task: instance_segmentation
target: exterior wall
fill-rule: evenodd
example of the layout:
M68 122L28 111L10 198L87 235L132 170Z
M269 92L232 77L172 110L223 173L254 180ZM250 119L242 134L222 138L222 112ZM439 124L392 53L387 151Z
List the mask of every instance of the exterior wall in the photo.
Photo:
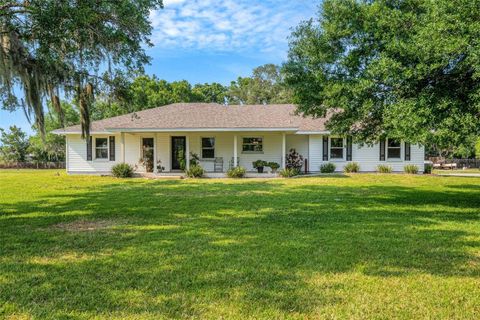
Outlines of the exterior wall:
M234 149L234 136L237 135L237 155L239 159L239 165L245 167L249 171L254 171L252 162L259 159L269 162L276 162L281 164L282 157L281 153L282 147L282 133L258 132L239 132L235 133L231 132L197 132L193 133L182 134L188 136L190 145L190 152L198 154L201 158L201 137L215 137L215 157L222 157L224 171L228 170L230 163L233 159ZM242 153L242 145L243 137L263 137L263 153ZM201 159L200 164L207 171L213 171L214 167L214 161L209 159Z
M93 161L87 161L87 155L86 140L82 139L80 135L67 135L67 156L68 162L66 166L69 173L85 173L108 174L112 166L121 162L120 151L120 134L115 135L115 161L95 159L95 153L93 149L92 153ZM92 135L93 140L98 137L103 137L107 138L113 135Z
M418 166L419 172L423 172L424 168L424 146L411 144L411 161L404 161L404 144L402 141L401 148L401 158L398 160L393 160L379 161L379 144L376 144L370 147L366 145L362 146L353 143L352 150L352 162L357 162L360 166L360 170L364 172L371 172L376 171L376 167L381 164L391 166L394 172L402 172L405 165L410 164ZM323 161L323 140L323 135L310 135L309 144L310 172L318 172L321 164L331 162L336 165L336 171L343 171L343 167L350 161L338 160L333 160Z
M139 161L141 153L141 137L155 137L156 156L166 172L171 171L171 136L187 136L190 152L195 153L201 156L201 137L215 137L215 157L223 157L223 170L227 171L233 158L234 148L234 136L237 135L237 149L239 161L239 165L244 167L249 171L255 171L251 163L259 159L264 161L282 163L282 132L198 132L192 133L171 132L167 133L125 133L125 162L137 167L137 172L144 172L145 168L139 165ZM97 137L104 137L115 136L115 161L103 160L96 160L94 150L92 151L93 161L86 161L86 141L81 139L80 135L67 135L67 173L85 173L106 174L110 173L111 167L116 164L122 162L121 139L121 134L111 134L109 135L92 135L93 140ZM404 146L402 142L401 160L395 161L388 160L384 161L379 161L379 145L365 146L353 145L352 152L352 161L359 162L361 171L371 172L376 170L377 164L391 165L394 171L403 171L404 165L409 164L417 165L422 173L424 168L424 146L411 145L411 161L404 161ZM322 145L323 147L322 135L301 135L287 134L286 139L286 152L293 148L308 161L308 167L311 172L318 172L322 163L331 162L336 163L336 171L342 171L344 166L348 162L335 160L323 161ZM242 153L242 137L263 137L263 153ZM201 165L208 171L214 171L214 161L209 159L201 159Z

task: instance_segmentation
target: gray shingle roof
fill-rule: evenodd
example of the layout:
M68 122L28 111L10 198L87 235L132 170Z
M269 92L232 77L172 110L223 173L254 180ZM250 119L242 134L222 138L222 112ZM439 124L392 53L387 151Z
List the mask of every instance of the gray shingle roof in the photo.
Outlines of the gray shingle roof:
M279 129L286 129L298 131L325 131L326 118L315 119L295 114L295 105L289 104L267 105L232 105L226 106L218 104L198 103L178 103L164 106L92 122L91 131L95 133L101 132L118 131L122 129L130 131L150 130L221 129L266 129L270 130ZM57 133L74 133L81 132L80 124L55 131Z

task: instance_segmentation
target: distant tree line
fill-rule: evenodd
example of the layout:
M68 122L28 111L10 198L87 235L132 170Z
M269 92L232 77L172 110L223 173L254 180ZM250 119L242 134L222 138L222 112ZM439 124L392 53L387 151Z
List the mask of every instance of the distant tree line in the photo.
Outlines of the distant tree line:
M128 81L118 86L122 92L113 99L108 95L100 93L91 108L91 119L97 120L132 112L143 110L174 103L187 102L242 104L268 104L293 103L291 92L283 83L283 77L279 66L272 64L267 64L255 68L250 77L239 77L228 85L224 85L215 82L191 85L187 80L169 82L155 76L141 75L129 82Z

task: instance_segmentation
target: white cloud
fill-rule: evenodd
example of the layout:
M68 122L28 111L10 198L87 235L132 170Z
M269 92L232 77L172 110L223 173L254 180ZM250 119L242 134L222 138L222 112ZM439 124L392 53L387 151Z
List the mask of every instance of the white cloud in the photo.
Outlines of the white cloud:
M245 0L164 0L165 9L151 12L150 16L154 29L152 40L156 47L173 49L178 48L189 48L197 50L206 50L227 52L232 51L250 51L273 52L278 50L284 53L286 48L287 38L290 33L290 28L296 26L300 21L312 17L315 12L316 1L308 0L295 0L287 2L280 0L249 1Z

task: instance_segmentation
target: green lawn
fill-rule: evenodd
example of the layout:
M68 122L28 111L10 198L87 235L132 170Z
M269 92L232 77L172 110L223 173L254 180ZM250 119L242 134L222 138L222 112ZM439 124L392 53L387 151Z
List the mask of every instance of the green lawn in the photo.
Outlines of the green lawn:
M480 178L367 174L293 179L253 180L155 180L56 175L56 171L0 171L0 318L25 319L160 319L164 318L233 319L359 319L363 318L392 319L478 319L480 315Z
M480 174L480 169L474 168L470 168L472 169L459 169L453 170L437 169L433 170L433 173L436 174L463 174L467 173L469 174L471 173Z

